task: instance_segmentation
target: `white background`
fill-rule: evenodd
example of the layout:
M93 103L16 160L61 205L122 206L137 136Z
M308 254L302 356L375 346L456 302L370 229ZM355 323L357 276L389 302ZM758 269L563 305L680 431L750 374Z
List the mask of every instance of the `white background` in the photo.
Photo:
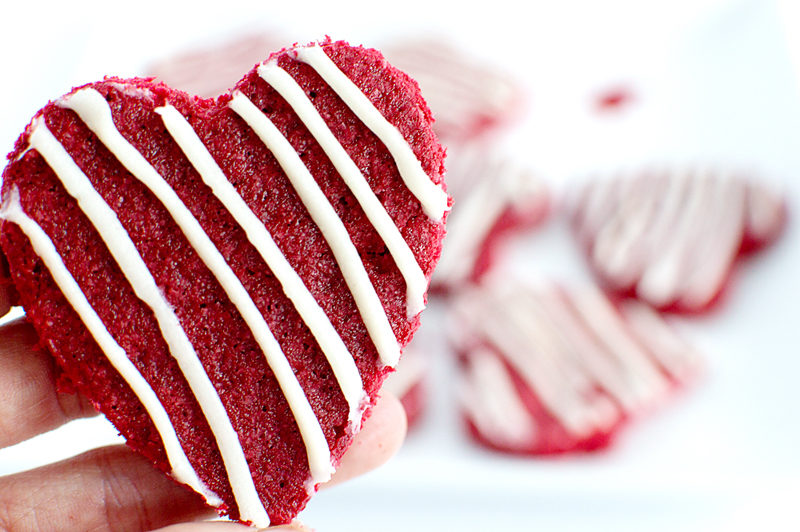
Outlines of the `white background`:
M484 4L408 0L395 4L376 2L246 2L231 0L212 5L147 1L124 6L109 2L13 3L0 21L0 150L10 152L14 140L38 107L78 85L107 75L141 75L146 65L175 51L224 40L237 31L277 31L290 43L330 36L377 47L404 37L426 34L444 35L478 58L503 68L522 82L529 100L501 141L561 192L578 176L654 163L677 167L691 162L746 170L785 189L794 216L800 199L800 93L795 65L800 65L800 15L792 0L680 0L669 2L576 0L528 2L497 0ZM478 449L463 437L450 392L449 366L436 333L441 320L441 302L432 302L420 337L429 345L434 375L429 412L395 459L380 469L348 484L319 493L300 517L321 532L373 530L732 530L800 528L795 510L800 494L800 388L800 240L795 215L778 244L738 268L729 298L717 313L675 322L709 356L705 376L667 405L627 429L610 451L593 456L549 460L511 458ZM28 443L0 451L0 473L15 471L118 439L113 429L99 419L77 422ZM521 240L507 268L570 280L587 276L565 229L556 221ZM617 114L599 115L592 106L599 91L621 84L631 89L636 99Z

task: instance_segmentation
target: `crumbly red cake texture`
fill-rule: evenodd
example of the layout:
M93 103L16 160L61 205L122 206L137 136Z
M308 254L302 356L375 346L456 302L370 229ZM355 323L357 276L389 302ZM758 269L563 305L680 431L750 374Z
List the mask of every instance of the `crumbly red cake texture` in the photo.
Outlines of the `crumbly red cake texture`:
M325 312L354 358L372 403L389 369L383 367L330 249L273 156L244 121L227 106L230 93L211 100L194 97L150 79L108 79L87 85L105 96L119 131L166 179L200 223L252 297L284 351L320 422L336 462L354 438L347 430L348 407L328 363L309 330L246 235L204 183L168 133L154 109L169 102L184 115L247 204L255 212ZM116 213L178 317L221 398L250 463L256 487L273 523L289 522L310 498L304 486L309 474L305 448L286 401L251 332L218 283L157 198L135 179L72 111L51 102L37 113ZM27 149L31 125L18 139L3 175L3 197L17 187L23 211L44 229L101 319L160 398L198 475L225 503L223 510L236 520L240 516L213 435L175 360L171 356L151 310L136 296L95 229L37 151ZM131 446L164 472L170 470L162 442L141 403L102 353L17 225L3 222L0 241L28 318L72 385L110 419ZM316 141L284 100L253 69L236 86L270 118L298 152L345 225L382 302L400 346L406 345L419 325L419 317L406 318L405 283L379 235ZM404 184L388 150L308 65L293 60L288 50L272 56L299 83L366 178L396 224L429 279L440 254L445 220L430 220ZM407 140L433 182L442 184L444 151L431 129L432 117L414 81L386 63L379 51L328 41L322 44L327 54Z

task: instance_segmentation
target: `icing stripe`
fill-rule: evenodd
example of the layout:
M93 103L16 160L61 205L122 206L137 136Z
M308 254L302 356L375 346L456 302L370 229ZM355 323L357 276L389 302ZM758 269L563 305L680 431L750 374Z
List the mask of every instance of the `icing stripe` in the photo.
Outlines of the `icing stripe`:
M350 409L349 422L359 426L367 396L359 373L352 356L325 313L276 244L267 229L225 176L192 127L179 111L169 104L154 111L161 116L168 131L214 194L243 229L249 239L281 284L284 292L309 328L329 362Z
M742 248L758 244L760 238L752 232L752 196L756 191L752 184L740 177L724 171L715 173L701 167L672 172L664 170L642 172L588 184L573 203L575 231L585 247L592 268L613 290L633 293L657 307L674 306L683 310L700 310L710 305L722 289ZM771 206L763 205L762 221L772 226L772 236L780 226L782 215L782 203L774 197ZM759 187L758 194L769 194L768 190Z
M498 219L508 207L508 200L502 192L498 193L497 181L492 174L492 179L481 179L473 175L471 171L475 171L476 156L469 158L469 165L463 161L461 166L470 179L471 187L462 195L453 197L460 197L459 207L448 217L448 231L440 260L438 265L437 278L446 283L456 283L466 281L473 274L480 250L487 236Z
M536 439L538 430L533 418L516 391L512 377L500 359L487 349L479 347L470 353L465 363L459 383L459 403L462 409L482 433L489 434L502 444L512 447L521 447Z
M641 276L636 288L637 295L660 307L674 302L680 287L687 273L686 255L691 253L700 236L697 232L698 220L703 220L709 201L713 195L711 177L704 173L694 175L686 190L687 197L677 220L670 228L669 240L661 243L660 250L655 250L657 254Z
M648 346L649 350L671 377L678 381L686 381L701 368L701 356L677 334L657 311L648 305L634 300L627 300L620 308L622 314L632 333L644 344Z
M543 321L549 330L555 332L562 339L565 355L573 358L580 367L585 368L594 380L627 411L635 410L643 406L652 399L652 390L635 385L636 379L632 368L621 362L603 346L597 344L596 340L568 307L563 295L553 287L543 287L537 295L527 293L520 296L531 309L532 319Z
M424 309L424 295L427 288L427 280L412 251L382 204L357 166L331 131L319 112L297 82L273 61L259 66L257 70L260 77L277 91L292 108L317 141L363 209L366 215L386 245L405 280L407 288L407 315L411 319Z
M549 282L532 285L506 279L495 279L488 284L455 299L447 325L450 340L463 360L459 380L470 395L469 404L461 404L465 416L474 423L482 438L502 447L537 452L547 448L547 442L572 447L580 441L565 442L558 432L553 433L550 421L539 419L540 408L547 412L571 438L581 439L612 430L625 418L655 404L663 398L672 386L690 378L698 369L698 356L668 325L659 314L643 304L625 302L620 310L610 303L596 287L583 287L579 290L568 290ZM506 399L502 408L492 408L503 394L514 394L517 401L521 399L535 426L542 431L541 442L532 437L515 441L508 436L512 405ZM488 367L476 368L488 350L519 382L509 382L508 376Z
M343 223L292 146L265 114L243 94L237 91L233 94L229 105L253 130L275 157L330 247L356 303L358 309L382 362L386 365L393 367L399 359L400 349L382 304L372 284L356 249Z
M636 247L642 243L642 235L648 234L658 211L658 200L663 198L664 194L657 187L664 184L663 180L655 180L647 185L654 187L652 192L639 199L635 193L622 198L616 210L597 232L592 251L592 262L605 265L605 275L617 286L629 287L635 283L635 277L631 272L636 270L643 257L643 252ZM637 192L641 192L642 184L637 184Z
M602 396L586 394L586 379L564 367L563 361L559 357L559 348L548 340L541 326L531 329L535 322L523 319L516 321L520 316L490 294L487 300L476 293L459 300L455 309L462 322L469 324L479 343L484 338L500 351L509 363L531 389L535 390L545 408L573 435L583 437L602 427L611 425L619 415L613 404ZM464 342L464 338L454 337L456 343Z
M782 200L777 193L766 188L749 184L743 185L746 190L746 225L745 230L748 237L762 243L776 235L782 225L784 213Z
M128 384L147 412L160 436L172 470L171 474L179 482L187 485L203 496L209 505L218 506L224 502L202 482L186 456L170 419L163 405L151 387L128 357L124 349L115 340L89 302L75 279L65 265L54 244L45 231L31 218L23 210L20 202L18 189L14 186L10 191L0 207L0 218L16 224L28 238L34 251L43 261L55 282L111 364Z
M604 345L609 353L613 354L622 367L627 368L631 381L631 386L640 387L645 394L648 389L657 395L665 393L669 383L665 378L651 362L646 352L630 335L623 320L611 303L597 287L587 285L584 289L582 297L571 297L571 306L582 320L585 327L595 335L600 345Z
M710 201L706 208L704 220L695 229L703 238L703 242L698 244L699 249L694 246L684 252L684 260L692 262L690 270L682 280L678 295L681 305L698 308L708 304L721 289L727 274L736 257L742 241L745 221L745 189L741 184L729 179L714 179ZM702 248L702 255L697 252Z
M492 231L505 213L511 212L522 217L525 225L532 225L535 218L544 214L547 202L547 194L542 184L531 172L514 161L498 154L487 154L484 149L470 148L454 154L448 150L448 158L451 162L448 169L449 191L458 204L458 208L448 216L446 239L434 278L434 283L451 286L469 280L479 274L476 268Z
M546 360L546 364L553 369L554 380L547 384L557 391L551 397L551 409L553 402L562 402L558 397L563 396L565 389L572 393L572 401L563 401L563 406L567 407L566 416L562 418L565 425L575 427L575 423L582 423L585 428L573 430L584 435L599 428L611 426L619 417L619 410L607 397L596 390L597 378L590 372L593 368L587 367L569 355L571 348L557 332L547 327L547 323L537 319L536 315L519 294L508 293L504 300L494 299L495 310L509 325L520 341L516 352L506 354L506 359L518 361L513 364L520 368L525 362L526 352L530 351L529 345L537 346L533 353Z
M295 374L263 316L238 278L198 222L169 185L136 149L123 137L114 124L110 109L104 97L94 89L83 89L66 97L60 104L76 112L84 122L100 139L126 168L155 195L167 210L205 264L212 272L248 326L262 351L291 409L306 447L311 476L314 483L328 481L333 471L329 448L321 427Z
M221 400L172 308L160 290L129 235L110 206L106 203L68 153L39 118L34 124L28 142L47 162L70 195L75 198L79 206L94 226L138 297L151 308L171 353L178 363L201 407L217 442L242 519L250 521L259 526L268 526L269 518L259 498L241 445Z
M401 176L409 190L420 202L426 215L434 221L440 221L448 209L448 197L441 187L435 184L425 172L410 146L396 127L387 120L353 81L349 79L329 57L321 46L309 46L293 50L296 59L312 67L339 96L356 115L384 144L394 158Z
M522 92L510 77L495 69L491 63L483 62L463 53L446 40L434 38L423 38L399 42L392 46L383 48L383 53L392 64L411 75L418 83L425 98L436 118L434 129L441 135L454 140L468 139L483 131L492 130L506 120L522 100ZM455 198L450 185L448 180L448 192Z

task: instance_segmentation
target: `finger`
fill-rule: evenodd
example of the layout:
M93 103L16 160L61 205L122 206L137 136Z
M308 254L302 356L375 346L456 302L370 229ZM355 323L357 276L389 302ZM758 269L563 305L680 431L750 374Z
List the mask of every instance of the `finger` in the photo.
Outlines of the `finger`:
M124 446L113 446L94 450L71 459L0 479L0 530L54 531L91 530L139 531L149 530L192 519L211 517L211 511L197 494L177 484L157 470L145 459Z
M350 448L344 455L336 472L330 481L322 486L327 487L340 483L367 472L381 465L394 455L400 447L405 437L407 428L407 421L405 412L401 403L395 396L387 392L383 392L373 409L371 415L365 422Z
M254 532L254 529L248 526L230 522L194 522L190 523L183 523L175 525L171 525L152 532ZM274 529L268 529L272 532Z
M0 392L2 396L0 403L0 448L14 444L57 427L71 420L97 414L91 405L77 394L64 394L56 391L54 360L45 350L37 347L37 336L32 326L20 318L0 327Z
M66 461L0 479L0 530L131 530L149 530L209 515L209 510L198 495L172 482L145 460L121 445L96 450ZM328 485L338 483L373 469L388 460L400 447L406 431L405 413L399 400L388 394L379 399L370 417L343 458L335 476ZM242 530L230 523L190 523L169 532L187 532L191 530L224 532L221 526L231 532ZM293 525L282 530L304 530Z
M0 250L0 317L6 315L17 299L16 292L10 277L7 261L4 254Z

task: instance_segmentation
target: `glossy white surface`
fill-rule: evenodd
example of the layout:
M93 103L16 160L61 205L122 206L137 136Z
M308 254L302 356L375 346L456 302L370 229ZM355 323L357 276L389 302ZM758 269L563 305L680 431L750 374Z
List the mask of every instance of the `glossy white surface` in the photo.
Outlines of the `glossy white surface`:
M124 24L101 2L52 3L53 14L45 17L40 6L17 4L7 8L0 46L5 82L0 100L0 149L9 151L20 130L43 103L76 85L110 74L133 76L158 57L194 44L224 39L234 29L280 31L288 42L317 39L326 35L378 47L400 36L431 32L447 35L484 60L493 61L519 76L531 99L502 140L524 157L559 191L586 173L655 164L702 163L752 169L756 175L785 187L793 216L800 201L800 92L792 61L798 59L799 16L779 18L772 0L716 0L660 2L535 1L521 13L518 2L499 0L483 11L416 0L404 1L403 8L366 1L308 4L301 19L293 6L232 0L208 13L195 6L188 15L176 5L146 0L126 14ZM442 301L433 301L424 317L437 383L430 410L397 457L376 472L317 495L301 517L320 532L374 530L740 530L800 527L794 508L800 494L800 386L800 275L800 233L794 215L778 244L740 266L723 307L709 316L676 320L676 324L708 355L705 377L670 403L627 429L609 452L587 457L544 461L504 457L475 447L463 437L447 375L451 369L434 334L441 319ZM521 240L504 267L564 279L587 277L584 264L564 226L556 221ZM0 473L71 455L90 446L116 441L115 431L99 419L76 422L29 443L0 451ZM618 113L597 113L593 104L598 93L619 86L630 89L635 99ZM789 15L797 10L791 0L777 3ZM152 5L158 5L160 17L150 17Z

